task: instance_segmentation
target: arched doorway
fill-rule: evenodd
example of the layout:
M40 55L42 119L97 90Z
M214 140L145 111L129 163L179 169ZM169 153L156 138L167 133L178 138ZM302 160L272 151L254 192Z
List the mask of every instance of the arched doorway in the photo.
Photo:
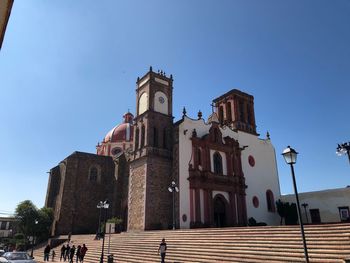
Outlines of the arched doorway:
M226 204L224 198L225 197L217 196L216 196L214 200L214 225L217 227L223 227L227 226L226 217L227 212L226 209Z

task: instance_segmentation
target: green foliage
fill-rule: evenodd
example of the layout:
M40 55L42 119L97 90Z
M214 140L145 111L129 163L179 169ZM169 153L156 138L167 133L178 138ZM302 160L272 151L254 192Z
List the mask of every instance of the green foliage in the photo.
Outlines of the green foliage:
M35 231L35 233L38 239L38 241L42 241L47 239L49 236L51 227L53 220L53 210L50 208L44 207L38 210L38 216L37 220L38 224L36 224Z
M286 204L279 199L280 200L276 201L276 203L277 211L281 219L280 220L280 225L282 225L283 218L285 218L286 214L285 205Z
M297 224L298 218L297 212L296 205L295 203L283 202L280 200L276 201L277 211L281 218L280 224L282 225L282 221L284 217L285 223L287 225L293 225Z
M24 240L25 239L25 235L24 237L23 233L17 233L14 235L14 239L19 240Z
M53 221L53 212L51 208L46 208L46 207L39 209L29 200L26 200L20 203L19 203L17 207L15 212L15 216L17 220L17 226L19 231L23 236L24 243L29 244L29 237L34 236L36 237L37 241L41 241L47 239L50 233L50 228Z
M298 221L298 217L296 205L295 203L290 203L292 204L286 203L288 204L286 210L286 217L285 221L286 225L296 225Z
M38 210L34 204L29 200L22 201L24 202L19 203L15 211L15 216L17 220L18 224L18 228L20 232L24 234L25 238L33 235L35 231L35 226L36 221L39 216L38 214Z

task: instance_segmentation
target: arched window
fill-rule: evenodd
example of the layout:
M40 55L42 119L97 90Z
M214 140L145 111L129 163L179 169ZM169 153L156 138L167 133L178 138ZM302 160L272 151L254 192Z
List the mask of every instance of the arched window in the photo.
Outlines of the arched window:
M98 175L98 171L96 167L92 167L90 170L89 179L91 182L97 182Z
M202 165L201 156L201 149L199 148L197 148L197 159L198 165Z
M223 106L220 106L219 109L219 120L220 124L223 124L224 119Z
M227 120L229 122L233 121L232 120L231 102L230 104L230 102L227 102L226 106Z
M219 154L221 153L215 152L213 156L214 168L214 173L219 174L223 174L222 159L221 155Z
M136 151L139 147L139 128L136 128L135 137L135 149Z
M142 125L141 130L141 148L144 147L145 141L145 127L146 126Z
M158 132L156 127L154 127L153 130L153 147L158 147Z
M266 192L266 196L267 208L269 212L275 212L275 204L273 192L271 190L267 190Z

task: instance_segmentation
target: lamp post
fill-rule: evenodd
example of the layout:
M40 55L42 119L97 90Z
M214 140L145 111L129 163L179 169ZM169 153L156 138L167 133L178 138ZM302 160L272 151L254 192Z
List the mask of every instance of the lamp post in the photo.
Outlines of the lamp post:
M98 227L96 235L96 238L94 239L98 239L100 238L101 226L101 213L104 206L104 201L99 201L98 205L97 203L97 207L99 210L99 216Z
M306 203L302 203L304 204L300 204L304 207L306 219L307 223L309 223L308 216L307 217L307 212L306 207L309 205Z
M30 255L33 259L33 255L34 243L34 233L35 235L34 231L35 232L34 228L35 230L37 223L38 225L38 221L39 220L35 219L33 228L32 233L32 242L31 255Z
M109 208L109 201L107 200L103 201L100 201L97 206L97 208L101 209L100 210L99 221L99 232L101 229L101 225L100 227L101 221L101 213L102 209L106 209L105 210ZM101 255L100 259L100 263L103 263L104 257L104 248L105 234L103 230L102 236L103 240L102 245Z
M350 162L350 142L348 142L346 143L338 144L338 145L337 149L336 154L339 156L347 154L348 156L349 164Z
M175 193L179 192L179 189L176 184L174 180L170 183L172 184L168 187L168 191L172 193L173 195L173 221L172 226L173 224L173 230L175 230L176 223L175 222Z
M291 165L291 170L295 195L296 196L297 208L298 216L301 232L303 243L305 259L306 262L309 263L308 253L307 248L304 230L303 224L301 216L300 206L297 188L295 177L293 164L295 164L297 159L297 154L298 154L294 149L289 146L283 151L283 153L282 154L287 164Z

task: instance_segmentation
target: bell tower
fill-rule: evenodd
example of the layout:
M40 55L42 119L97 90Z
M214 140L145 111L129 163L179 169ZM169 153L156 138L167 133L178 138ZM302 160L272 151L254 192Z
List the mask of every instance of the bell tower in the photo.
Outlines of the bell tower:
M136 230L167 229L172 219L172 202L171 195L167 189L171 181L172 175L172 143L173 131L172 98L173 82L172 75L167 78L165 72L161 71L157 73L152 71L152 66L149 71L141 78L137 78L136 89L136 116L134 119L134 136L133 151L131 155L130 168L128 212L128 230Z
M218 114L220 125L227 125L234 129L255 135L259 135L256 132L256 126L254 108L254 98L253 96L238 90L234 89L213 100L213 105L216 109L216 113Z

